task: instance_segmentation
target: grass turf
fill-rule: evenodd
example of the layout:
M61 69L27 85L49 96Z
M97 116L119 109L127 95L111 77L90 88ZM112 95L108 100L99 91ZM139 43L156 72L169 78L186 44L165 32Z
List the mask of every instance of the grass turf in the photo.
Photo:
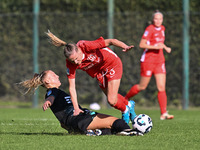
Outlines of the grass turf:
M170 113L175 115L175 119L171 120L159 121L159 110L153 110L137 109L137 114L143 113L147 114L152 118L153 122L153 129L147 134L143 136L134 136L130 137L122 136L108 135L110 136L89 137L84 135L69 135L65 130L61 128L58 122L52 113L49 109L45 112L40 109L14 108L10 109L6 108L0 108L0 149L4 150L13 149L27 150L44 149L46 150L51 149L57 149L90 150L108 150L112 149L131 150L135 149L162 150L180 150L178 149L187 150L195 150L200 149L200 133L199 135L200 127L200 120L199 118L200 114L200 110L189 110L185 111L181 110L171 110ZM98 111L100 112L113 115L119 118L121 115L118 110L110 109Z

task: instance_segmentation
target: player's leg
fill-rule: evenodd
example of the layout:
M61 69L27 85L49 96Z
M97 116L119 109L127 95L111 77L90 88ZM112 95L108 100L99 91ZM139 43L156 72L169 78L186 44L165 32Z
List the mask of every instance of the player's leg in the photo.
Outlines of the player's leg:
M139 93L140 91L145 90L149 83L152 75L152 71L154 67L154 64L144 63L141 62L140 67L141 73L140 71L140 76L141 76L139 84L137 84L133 86L132 87L126 95L125 98L128 99L129 99Z
M113 107L116 109L120 110L122 113L122 119L128 124L129 122L130 110L127 104L128 104L128 102L122 95L118 94L118 91L121 79L116 79L114 80L108 81L107 94L108 103ZM125 101L127 102L125 105Z
M132 87L125 97L127 99L129 99L137 94L142 90L146 89L147 86L151 78L152 77L141 77L140 84L137 84ZM131 101L130 99L128 107L129 106L130 108L130 118L132 122L133 122L133 121L136 116L135 109L134 111L135 103L132 99Z
M103 129L108 128L106 129L111 129L111 132L115 134L124 135L139 135L136 131L132 130L124 120L116 118L116 117L111 116L104 114L97 114L93 120L87 128L88 130Z
M141 76L141 78L139 84L137 84L133 86L132 87L126 95L125 98L128 99L129 99L137 94L141 91L146 89L150 81L151 77L149 77Z
M155 74L156 83L158 91L158 95L157 95L160 108L161 114L161 115L160 119L162 120L169 119L173 119L174 117L173 115L169 115L167 112L167 97L165 88L166 84L166 75L165 73L161 73L159 74Z
M103 114L97 114L97 116L95 116L93 120L89 125L87 128L88 129L94 130L95 129L107 128L111 129L113 122L119 118L117 118L109 115Z

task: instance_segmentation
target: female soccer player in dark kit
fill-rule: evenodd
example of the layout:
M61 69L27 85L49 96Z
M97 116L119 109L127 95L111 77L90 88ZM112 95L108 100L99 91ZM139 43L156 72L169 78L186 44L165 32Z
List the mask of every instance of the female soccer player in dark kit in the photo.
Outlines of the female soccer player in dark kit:
M81 111L78 115L75 116L73 115L74 109L71 99L70 95L59 89L59 87L61 84L60 79L59 81L59 76L52 71L50 69L39 74L35 74L33 78L24 81L19 83L19 84L27 89L27 92L37 89L40 85L46 88L47 90L45 97L45 101L42 107L44 111L48 109L50 107L51 110L54 114L64 129L68 130L69 133L76 133L90 135L102 135L107 134L132 135L142 135L144 134L138 132L131 129L125 121L112 116L91 111L85 108L82 108L79 104L78 106Z

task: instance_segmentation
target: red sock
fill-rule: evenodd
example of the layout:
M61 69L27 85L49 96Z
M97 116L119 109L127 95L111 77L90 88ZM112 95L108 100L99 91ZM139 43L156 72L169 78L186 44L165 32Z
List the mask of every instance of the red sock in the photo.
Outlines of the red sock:
M138 88L138 84L137 84L133 86L132 87L126 95L125 98L128 99L129 99L139 93L140 91Z
M124 98L126 97L124 97L120 94L118 94L118 101L119 99L122 100L125 105L128 105L128 100Z
M122 112L124 112L126 110L126 106L122 100L118 98L118 99L117 103L113 106L114 108L120 110Z
M165 113L167 110L166 111L167 103L167 96L165 91L160 91L159 90L158 94L157 98L158 96L158 101L160 106L161 114Z

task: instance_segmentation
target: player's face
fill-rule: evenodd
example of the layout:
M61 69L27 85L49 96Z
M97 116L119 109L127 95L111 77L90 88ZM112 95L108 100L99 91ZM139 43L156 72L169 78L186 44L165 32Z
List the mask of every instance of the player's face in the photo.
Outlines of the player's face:
M47 73L47 75L46 80L49 82L47 83L54 87L58 88L61 84L60 79L59 81L59 76L54 73L53 71L49 70Z
M162 25L163 21L163 15L159 13L157 14L155 14L153 20L154 24L156 27L160 27Z
M80 49L76 52L74 49L74 53L71 54L68 59L69 61L77 65L80 65L82 63L83 55L82 51Z

